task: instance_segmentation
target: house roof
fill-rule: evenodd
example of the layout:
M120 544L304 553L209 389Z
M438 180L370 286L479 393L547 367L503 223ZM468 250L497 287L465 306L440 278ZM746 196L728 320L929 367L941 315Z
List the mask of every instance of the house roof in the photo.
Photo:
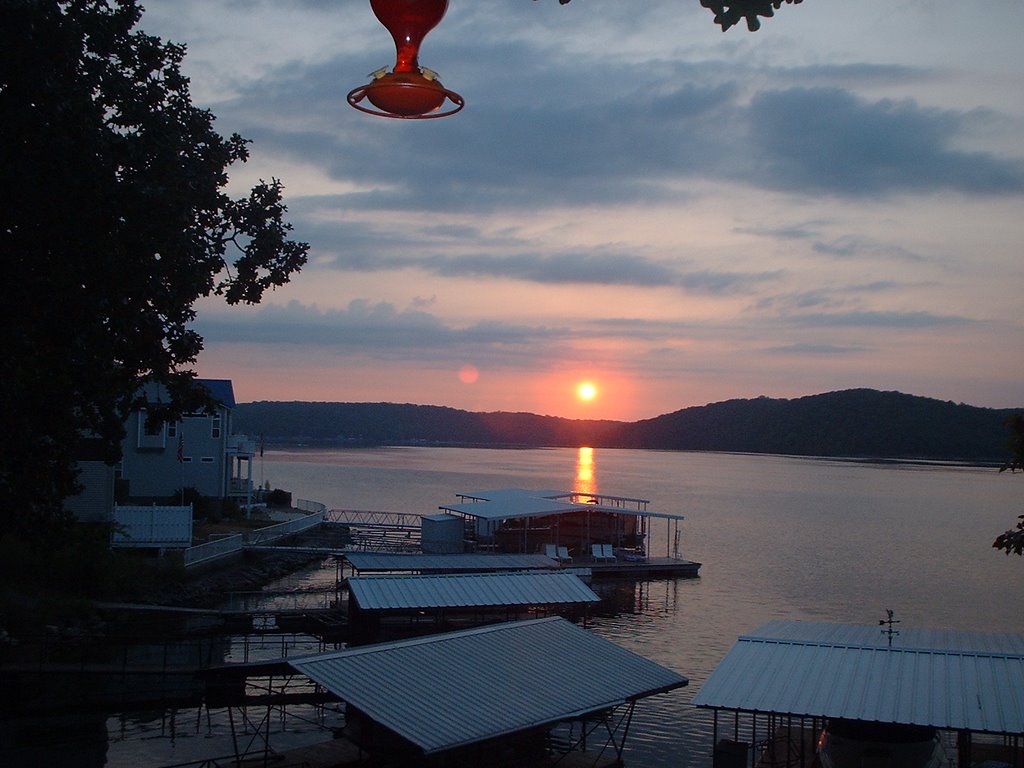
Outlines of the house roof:
M233 385L231 380L216 379L196 379L196 383L206 389L214 400L229 409L235 408L236 404L233 389Z
M569 491L547 490L529 490L510 488L456 494L461 498L471 500L460 504L442 505L439 509L488 520L501 520L558 515L578 512L595 511L614 514L624 514L667 519L684 519L681 515L653 512L646 508L647 500L622 497L579 495ZM575 497L591 498L600 503L578 502L570 501Z
M474 629L355 648L310 657L289 659L290 665L372 719L430 754L597 712L686 685L688 678L604 639L559 617L493 625Z
M484 573L410 576L406 575L351 577L347 581L351 594L356 600L360 608L368 610L391 610L515 606L533 606L597 602L601 599L576 576L570 573L546 572Z
M696 706L744 711L841 718L1006 734L1024 734L1024 636L1017 635L903 628L891 640L876 627L777 621L762 626L751 635L741 636L694 698Z
M479 572L509 570L558 569L558 562L542 554L409 554L374 552L345 552L344 556L354 570L361 573L376 572L423 572L434 571L457 572Z

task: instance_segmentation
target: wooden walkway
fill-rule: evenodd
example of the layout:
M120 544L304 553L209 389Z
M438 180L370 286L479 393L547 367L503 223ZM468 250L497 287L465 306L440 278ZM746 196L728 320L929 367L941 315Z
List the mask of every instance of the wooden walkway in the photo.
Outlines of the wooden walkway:
M593 578L698 578L701 563L685 560L666 557L651 557L643 561L632 561L618 560L614 562L594 561L588 558L576 558L573 563L564 565L566 567L583 567L591 569Z

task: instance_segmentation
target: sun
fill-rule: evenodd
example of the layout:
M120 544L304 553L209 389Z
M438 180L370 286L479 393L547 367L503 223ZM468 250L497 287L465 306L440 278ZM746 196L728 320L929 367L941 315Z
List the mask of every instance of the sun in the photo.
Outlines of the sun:
M594 384L587 382L581 382L577 388L577 395L580 400L587 402L594 400L597 395L597 389Z

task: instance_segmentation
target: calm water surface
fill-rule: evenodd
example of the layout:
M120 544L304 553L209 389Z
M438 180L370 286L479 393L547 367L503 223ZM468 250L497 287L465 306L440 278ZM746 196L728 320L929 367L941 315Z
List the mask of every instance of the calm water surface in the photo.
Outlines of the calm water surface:
M876 464L770 456L587 449L510 450L431 448L390 448L369 450L268 452L254 469L255 481L292 491L296 497L323 502L330 508L435 513L439 504L454 502L457 493L507 487L570 489L650 499L652 511L684 514L682 556L703 563L700 579L595 584L606 602L587 625L600 635L689 676L690 687L641 701L633 722L627 756L628 766L709 766L711 719L688 703L739 635L777 618L874 624L891 608L905 626L1024 632L1020 601L1024 580L1024 561L999 554L989 546L995 535L1011 526L1021 510L1024 479L990 469L930 465ZM108 721L107 765L133 765L145 754L152 765L166 764L192 754L199 744L181 742L208 739L207 754L219 754L216 728L167 733L166 712L145 722L124 716ZM652 554L666 551L664 524L654 523ZM315 582L327 577L312 570L289 583ZM194 711L178 717L199 719Z

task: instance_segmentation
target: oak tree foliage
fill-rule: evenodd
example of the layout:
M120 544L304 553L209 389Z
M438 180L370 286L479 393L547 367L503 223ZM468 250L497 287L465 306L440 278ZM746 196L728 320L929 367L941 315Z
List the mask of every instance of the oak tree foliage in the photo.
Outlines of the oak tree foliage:
M161 418L202 407L204 395L194 389L192 368L203 341L192 327L197 299L218 294L230 304L258 304L265 291L283 284L305 263L308 245L291 239L279 180L262 181L238 200L227 195L228 168L247 159L247 141L237 134L223 137L214 130L214 115L192 104L188 80L179 69L186 49L135 29L143 12L135 0L1 0L0 7L0 243L5 288L0 310L3 323L3 364L0 389L0 532L42 535L66 523L62 501L76 490L76 460L89 453L113 463L119 456L123 417L135 406L141 381L164 383L171 396Z
M1024 414L1014 414L1006 420L1010 433L1009 443L1010 457L1000 469L1000 473L1008 470L1012 472L1024 471ZM1024 555L1024 515L1019 515L1019 521L1015 528L1006 531L998 536L993 543L993 547L1004 551L1008 555L1012 553L1019 555Z
M742 20L746 22L748 30L752 32L760 29L761 23L759 17L774 17L774 11L780 9L783 4L799 4L804 0L700 0L700 5L714 13L714 22L720 26L723 32L736 25ZM568 4L571 0L559 0L559 4Z

